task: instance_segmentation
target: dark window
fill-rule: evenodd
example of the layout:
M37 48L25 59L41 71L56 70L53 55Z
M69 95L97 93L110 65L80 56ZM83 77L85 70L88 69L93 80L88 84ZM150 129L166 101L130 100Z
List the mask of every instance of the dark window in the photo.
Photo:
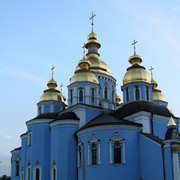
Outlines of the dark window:
M92 143L91 147L92 159L92 165L97 165L97 147L95 143Z
M70 100L72 104L73 101L73 90L70 90Z
M146 87L146 99L149 100L149 89L150 88Z
M29 131L28 142L28 146L31 146L32 144L32 135L31 131Z
M120 141L119 143L118 141L114 143L114 164L118 164L121 163L121 148Z
M57 169L53 168L53 180L56 180L56 170Z
M128 103L129 101L129 92L127 88L126 90L126 99Z
M82 102L83 100L83 92L82 87L79 91L79 102Z
M114 102L114 89L112 92L112 102Z
M94 89L92 89L91 92L91 101L94 102Z
M108 91L106 87L104 90L104 99L107 100L108 98Z
M16 166L15 164L16 167L15 176L19 176L19 161L16 161Z
M30 168L28 168L28 180L30 180Z
M40 180L40 172L39 168L36 168L36 180Z
M136 87L135 94L136 100L140 100L140 96L139 89L140 88Z

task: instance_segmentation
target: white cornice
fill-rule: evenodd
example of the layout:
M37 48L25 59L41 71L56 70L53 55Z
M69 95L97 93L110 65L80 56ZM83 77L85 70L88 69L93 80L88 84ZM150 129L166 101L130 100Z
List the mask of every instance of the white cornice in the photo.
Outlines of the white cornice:
M27 121L26 124L28 126L34 124L38 124L47 123L47 124L53 120L55 119L48 119L42 118L44 119L35 119Z
M71 124L78 125L79 125L79 120L65 119L67 120L56 120L52 122L50 122L50 127L53 127L59 125L69 124L73 125Z
M23 139L27 137L27 133L20 135L20 138Z
M91 131L106 130L110 130L114 129L115 131L115 129L128 130L134 130L138 131L138 132L142 130L142 127L140 127L129 125L102 125L100 126L91 127L84 129L83 129L77 132L77 134L78 136L84 133L91 132Z

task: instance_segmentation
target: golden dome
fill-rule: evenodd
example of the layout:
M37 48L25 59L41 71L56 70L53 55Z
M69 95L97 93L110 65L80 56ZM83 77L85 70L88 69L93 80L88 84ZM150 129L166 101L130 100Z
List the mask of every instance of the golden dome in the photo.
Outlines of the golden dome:
M140 64L142 61L143 60L142 57L136 54L132 55L128 60L132 65L136 64Z
M88 82L97 83L98 85L98 80L90 68L91 64L87 59L86 61L85 55L82 60L79 61L78 66L75 71L75 73L73 77L71 78L70 83L71 84L77 82Z
M159 85L158 84L152 77L151 80L151 84L152 84L154 89L157 89L155 88Z
M140 68L130 68L130 70L128 67L128 70L125 75L123 81L123 83L124 85L129 83L136 82L145 82L150 83L150 79L149 75L146 71L145 68L141 68L143 66L140 66Z
M60 91L57 90L53 91L49 91L45 90L42 96L41 96L39 101L41 102L42 101L48 101L52 100L57 101L64 102L64 100L60 94Z
M87 40L88 38L88 42L97 42L98 41L98 37L94 32L92 28L92 32L89 34Z
M72 78L71 77L70 84L77 82L88 82L97 83L98 85L98 81L96 77L93 73L85 72L80 72L76 73Z
M62 95L63 94L59 92L61 91L55 89L58 85L54 79L53 78L53 74L52 77L50 81L48 81L47 85L49 89L44 90L44 92L40 98L39 102L40 100L40 102L43 101L50 101L50 100L63 102L67 99Z
M121 106L122 108L122 104L120 104L121 99L116 93L116 109L120 108Z
M101 73L109 75L111 74L110 68L109 67L105 62L98 59L99 60L92 60L88 58L88 60L91 64L90 63L90 68L89 69L93 71L95 73ZM80 69L79 65L77 66L75 71L79 70Z
M155 89L153 87L153 101L162 101L166 102L166 100L164 96L161 92L161 90Z

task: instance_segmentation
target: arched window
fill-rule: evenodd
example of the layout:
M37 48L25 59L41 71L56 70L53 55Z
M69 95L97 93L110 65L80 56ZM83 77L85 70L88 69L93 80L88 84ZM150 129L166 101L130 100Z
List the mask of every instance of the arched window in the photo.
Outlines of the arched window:
M104 99L107 100L108 98L108 91L107 86L104 90Z
M27 170L27 171L26 178L27 176L26 180L31 180L31 170L30 165L28 165Z
M56 180L56 168L53 168L53 173L52 171L53 175L53 179L51 180Z
M73 90L70 90L70 101L72 104L73 100Z
M79 102L82 102L83 100L83 89L81 87L79 90Z
M19 162L20 164L19 160L16 160L15 163L15 176L19 176L19 167L20 166Z
M32 133L30 129L28 136L28 146L31 146L32 144Z
M21 175L21 176L20 180L24 180L24 174L22 170Z
M112 92L112 102L114 102L114 89Z
M138 86L137 85L135 92L135 94L136 100L140 100L140 94Z
M113 149L114 147L114 164L119 163L121 163L121 145L119 141L115 141L114 144Z
M149 89L150 88L146 87L146 98L148 102L149 100Z
M126 101L129 102L129 92L127 88L126 91Z
M36 168L35 173L35 180L40 180L40 169L38 168Z
M91 89L91 102L94 102L94 89Z
M95 135L93 133L92 136L88 142L88 165L99 165L100 163L100 140L96 138L95 139Z
M125 140L118 135L118 132L116 132L114 137L109 140L110 146L110 164L118 164L125 163Z
M78 140L77 153L78 160L77 165L77 167L82 167L83 165L83 142L82 144L80 137Z
M91 148L91 157L92 159L91 158L92 165L97 165L97 148L96 143L92 143Z

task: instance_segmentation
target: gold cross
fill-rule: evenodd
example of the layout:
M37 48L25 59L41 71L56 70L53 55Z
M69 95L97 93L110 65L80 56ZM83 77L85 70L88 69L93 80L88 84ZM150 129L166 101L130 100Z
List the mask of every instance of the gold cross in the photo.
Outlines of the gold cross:
M134 40L132 44L133 46L134 44L134 55L136 55L136 49L135 44L138 42Z
M62 82L60 86L61 90L61 94L62 93L62 89L63 85Z
M92 15L90 19L88 20L92 20L92 28L94 24L93 22L93 18L97 15L92 13Z
M53 71L55 67L52 65L52 69L51 67L52 73L52 79L53 77L54 71Z
M85 42L84 45L82 48L83 48L83 53L85 58Z
M151 79L153 79L153 73L152 72L154 68L151 66L152 67L148 70L151 71Z

